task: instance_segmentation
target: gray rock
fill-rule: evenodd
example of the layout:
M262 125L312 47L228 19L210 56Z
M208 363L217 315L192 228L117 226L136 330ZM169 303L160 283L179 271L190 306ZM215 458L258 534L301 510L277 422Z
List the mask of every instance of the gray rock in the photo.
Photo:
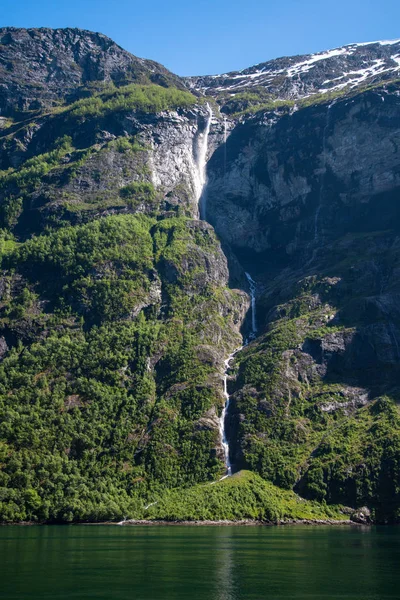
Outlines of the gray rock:
M350 518L353 522L361 524L370 524L371 522L371 512L368 507L363 507L358 509L350 515Z
M5 336L1 336L0 339L0 360L2 360L8 351L9 349L5 338L3 337Z

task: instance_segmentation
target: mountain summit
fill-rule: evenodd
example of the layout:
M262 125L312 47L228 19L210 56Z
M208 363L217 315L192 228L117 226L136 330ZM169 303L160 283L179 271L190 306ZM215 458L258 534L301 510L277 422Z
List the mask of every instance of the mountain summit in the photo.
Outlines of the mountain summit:
M105 35L75 28L55 29L42 28L34 29L23 29L11 27L0 28L0 114L7 115L14 111L24 112L51 106L58 102L77 98L79 89L94 82L113 82L119 85L125 85L129 83L154 83L165 86L173 85L182 88L181 80L155 61L138 58L126 51Z

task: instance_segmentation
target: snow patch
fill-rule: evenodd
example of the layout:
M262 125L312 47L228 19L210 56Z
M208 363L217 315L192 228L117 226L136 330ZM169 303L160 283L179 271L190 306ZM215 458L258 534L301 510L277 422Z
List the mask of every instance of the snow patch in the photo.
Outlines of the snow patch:
M397 63L398 67L400 67L400 53L399 55L391 56L391 59Z
M333 57L348 54L347 48L343 48L339 49L336 49L314 55L309 59L302 62L298 63L292 67L290 67L287 71L288 76L291 77L296 74L306 72L313 68L314 64L319 61L326 60Z

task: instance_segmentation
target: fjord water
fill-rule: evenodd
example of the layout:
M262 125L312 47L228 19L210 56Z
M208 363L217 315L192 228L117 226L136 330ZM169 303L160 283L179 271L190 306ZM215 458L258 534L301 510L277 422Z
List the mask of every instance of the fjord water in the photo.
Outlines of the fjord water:
M285 527L183 526L167 527L69 526L25 527L12 526L0 528L0 562L1 566L0 593L2 600L88 599L121 600L293 600L299 599L332 600L382 600L399 598L400 578L399 566L400 552L400 529L395 527L370 528L354 527Z

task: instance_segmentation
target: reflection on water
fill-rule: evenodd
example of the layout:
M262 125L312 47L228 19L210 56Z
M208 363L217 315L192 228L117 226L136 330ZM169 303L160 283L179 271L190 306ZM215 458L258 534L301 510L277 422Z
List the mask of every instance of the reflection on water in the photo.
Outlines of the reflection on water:
M117 600L384 600L399 598L400 529L396 528L295 527L149 527L74 526L70 527L0 527L0 600L92 599Z
M216 578L215 600L236 600L237 597L234 592L235 588L235 578L234 567L235 563L234 550L233 527L218 528L215 547L216 565Z

